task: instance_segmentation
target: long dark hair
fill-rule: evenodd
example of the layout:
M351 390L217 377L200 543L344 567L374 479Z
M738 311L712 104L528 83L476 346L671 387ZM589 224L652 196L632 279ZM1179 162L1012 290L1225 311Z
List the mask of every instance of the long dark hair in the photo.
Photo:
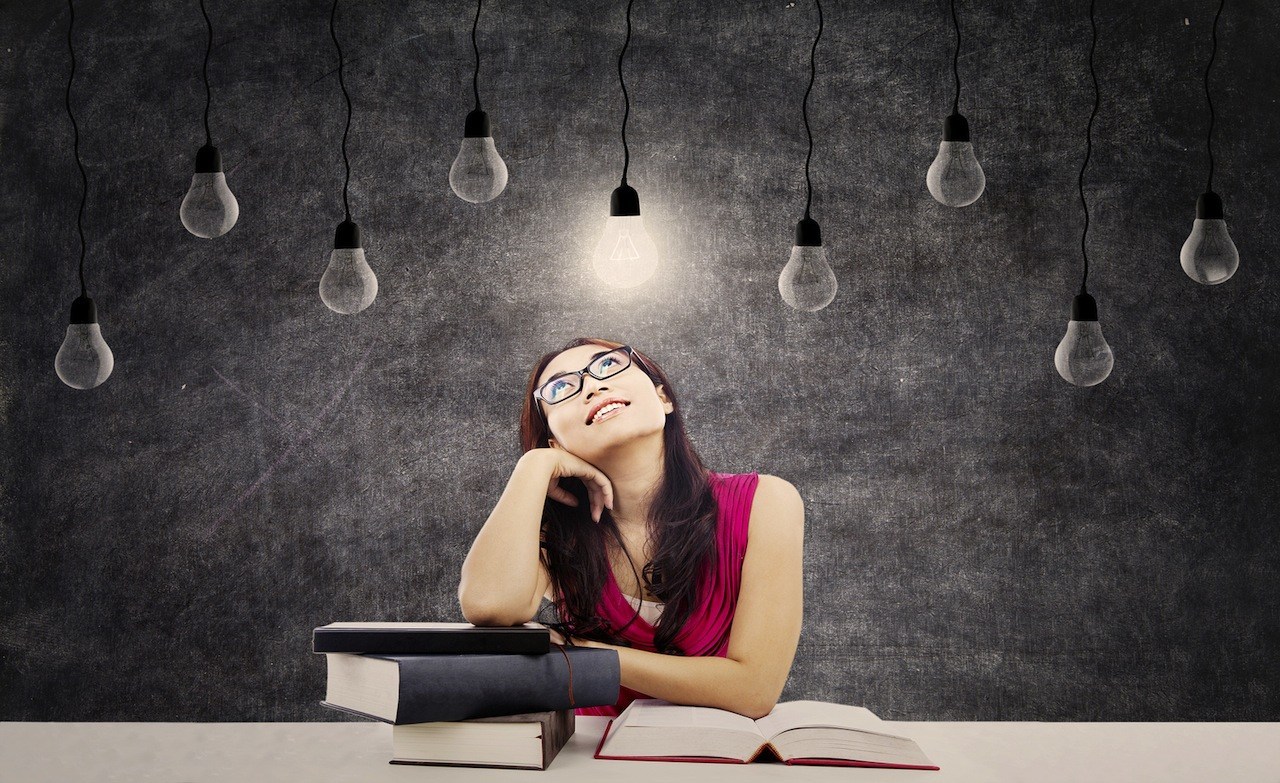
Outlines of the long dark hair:
M677 396L666 374L652 359L633 348L634 364L657 385L662 385L674 411L665 417L662 476L651 503L650 517L656 542L654 559L636 574L643 595L645 586L666 605L655 627L654 647L658 652L686 655L673 641L697 605L699 580L703 568L716 568L716 534L718 507L711 489L708 472L687 437ZM610 509L604 509L599 523L592 522L586 485L578 478L566 478L562 485L579 500L574 508L547 498L543 509L541 559L555 587L558 621L544 622L565 637L576 636L630 647L630 643L596 609L610 572L605 537L612 535L625 555L626 549ZM533 395L539 377L551 361L563 351L586 344L618 349L624 344L597 338L577 338L559 349L542 355L529 376L521 415L520 438L522 452L549 446L550 430ZM640 615L637 611L627 625Z

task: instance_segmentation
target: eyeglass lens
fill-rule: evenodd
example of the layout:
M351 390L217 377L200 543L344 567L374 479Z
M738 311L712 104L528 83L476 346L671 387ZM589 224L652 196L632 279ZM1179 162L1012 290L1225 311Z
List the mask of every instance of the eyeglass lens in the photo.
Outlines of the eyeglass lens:
M581 374L571 374L558 377L546 383L541 390L541 397L550 404L555 404L576 394L581 388L582 378ZM630 364L630 357L626 351L619 349L597 358L589 367L588 372L598 379L605 379L626 369Z

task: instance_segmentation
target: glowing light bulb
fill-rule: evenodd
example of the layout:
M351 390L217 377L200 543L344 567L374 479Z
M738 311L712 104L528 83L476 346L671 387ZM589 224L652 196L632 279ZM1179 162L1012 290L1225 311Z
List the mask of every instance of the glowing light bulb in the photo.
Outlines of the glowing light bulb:
M486 113L476 108L467 116L460 150L453 162L449 174L450 187L457 196L470 203L480 203L492 200L503 192L508 182L508 171L505 163L497 151L490 133L490 124Z
M1066 333L1055 350L1054 361L1056 369L1065 380L1077 386L1093 386L1103 381L1109 376L1114 364L1113 352L1103 336L1097 316L1096 301L1088 294L1083 292L1074 298L1072 305L1072 314Z
M783 269L778 280L779 292L786 303L797 310L813 312L824 308L835 298L838 287L836 278L827 260L825 249L822 245L819 223L806 216L798 222L795 234L795 244L792 249L790 259Z
M1199 197L1197 203L1197 215L1191 232L1181 249L1180 258L1182 269L1192 279L1201 284L1212 285L1224 282L1233 276L1239 266L1239 254L1227 231L1221 198L1210 190Z
M329 262L319 284L320 295L327 307L340 314L352 314L362 311L374 301L378 288L377 278L366 260L357 225L350 221L345 221L338 225L335 237L335 248L331 253Z
M653 276L659 263L659 251L644 226L640 214L638 195L634 189L624 184L612 192L610 215L607 219L604 231L593 255L592 262L596 275L604 282L617 288L630 288L642 284Z
M962 207L974 203L985 190L985 175L974 153L966 118L958 114L951 114L944 122L944 133L937 155L928 169L926 181L929 192L939 202L947 206Z
M214 146L205 145L197 152L195 172L189 188L180 206L180 217L185 228L193 235L203 238L215 238L228 232L237 221L239 212L237 200L227 185L218 150Z
M59 378L68 386L78 389L89 389L98 386L108 378L114 367L113 353L103 338L96 317L96 307L89 297L82 295L73 300L70 320L64 339L55 357L55 370Z

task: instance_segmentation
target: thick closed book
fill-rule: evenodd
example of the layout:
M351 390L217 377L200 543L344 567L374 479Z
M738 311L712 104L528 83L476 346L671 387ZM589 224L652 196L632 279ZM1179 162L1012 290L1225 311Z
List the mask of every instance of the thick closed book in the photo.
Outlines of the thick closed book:
M866 708L815 701L794 701L777 704L770 714L755 720L733 712L715 708L678 705L659 699L635 699L621 714L609 722L593 757L603 759L737 763L751 763L766 749L787 765L816 765L899 768L927 770L939 770L912 739L887 733L881 720Z
M545 654L551 650L550 632L547 626L531 621L517 626L479 626L466 622L336 622L313 629L313 652L446 654L478 653L483 654Z
M545 770L575 732L575 710L559 710L476 719L468 721L404 724L392 726L393 764L487 767Z
M476 718L616 704L620 694L620 664L616 649L557 646L546 655L436 655L327 653L327 695L321 704L394 724L468 720Z

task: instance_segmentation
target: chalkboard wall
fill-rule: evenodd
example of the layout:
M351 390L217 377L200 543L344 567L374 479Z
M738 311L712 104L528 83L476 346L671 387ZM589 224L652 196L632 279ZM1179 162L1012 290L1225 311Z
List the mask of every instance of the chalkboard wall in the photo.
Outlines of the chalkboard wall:
M615 68L625 29L623 0L490 0L480 22L481 92L512 179L498 200L476 207L451 194L447 177L471 103L471 3L347 1L337 17L353 104L350 201L380 286L375 304L353 317L329 312L316 291L342 211L344 105L325 2L207 2L214 25L211 126L241 211L238 225L217 241L192 238L177 217L203 134L205 28L196 2L78 2L74 105L88 179L86 279L116 361L113 376L91 392L65 387L52 370L77 285L79 187L65 102L67 7L45 0L1 7L0 370L0 720L325 721L349 719L323 708L324 658L310 653L310 629L337 620L462 620L455 593L462 560L515 465L522 386L536 356L582 334L625 341L651 354L673 377L696 448L715 471L772 473L793 482L806 500L805 617L799 649L783 698L862 703L885 718L957 720L1280 720L1280 440L1277 281L1269 280L1280 252L1280 74L1273 57L1280 7L1264 0L1231 0L1221 20L1214 80L1216 179L1242 263L1222 286L1194 284L1177 263L1207 172L1204 75L1216 2L1098 2L1100 103L1085 186L1092 214L1089 285L1116 358L1111 378L1091 389L1067 385L1051 364L1080 279L1083 214L1076 185L1092 106L1085 1L960 0L962 102L988 182L984 197L962 210L936 204L924 184L953 95L950 5L942 0L828 2L810 108L814 137L813 204L840 286L834 302L816 314L790 310L776 289L804 203L805 135L800 112L816 18L811 3L636 1L625 72L631 96L629 176L665 262L649 285L623 294L598 284L587 262L621 173L623 104Z

